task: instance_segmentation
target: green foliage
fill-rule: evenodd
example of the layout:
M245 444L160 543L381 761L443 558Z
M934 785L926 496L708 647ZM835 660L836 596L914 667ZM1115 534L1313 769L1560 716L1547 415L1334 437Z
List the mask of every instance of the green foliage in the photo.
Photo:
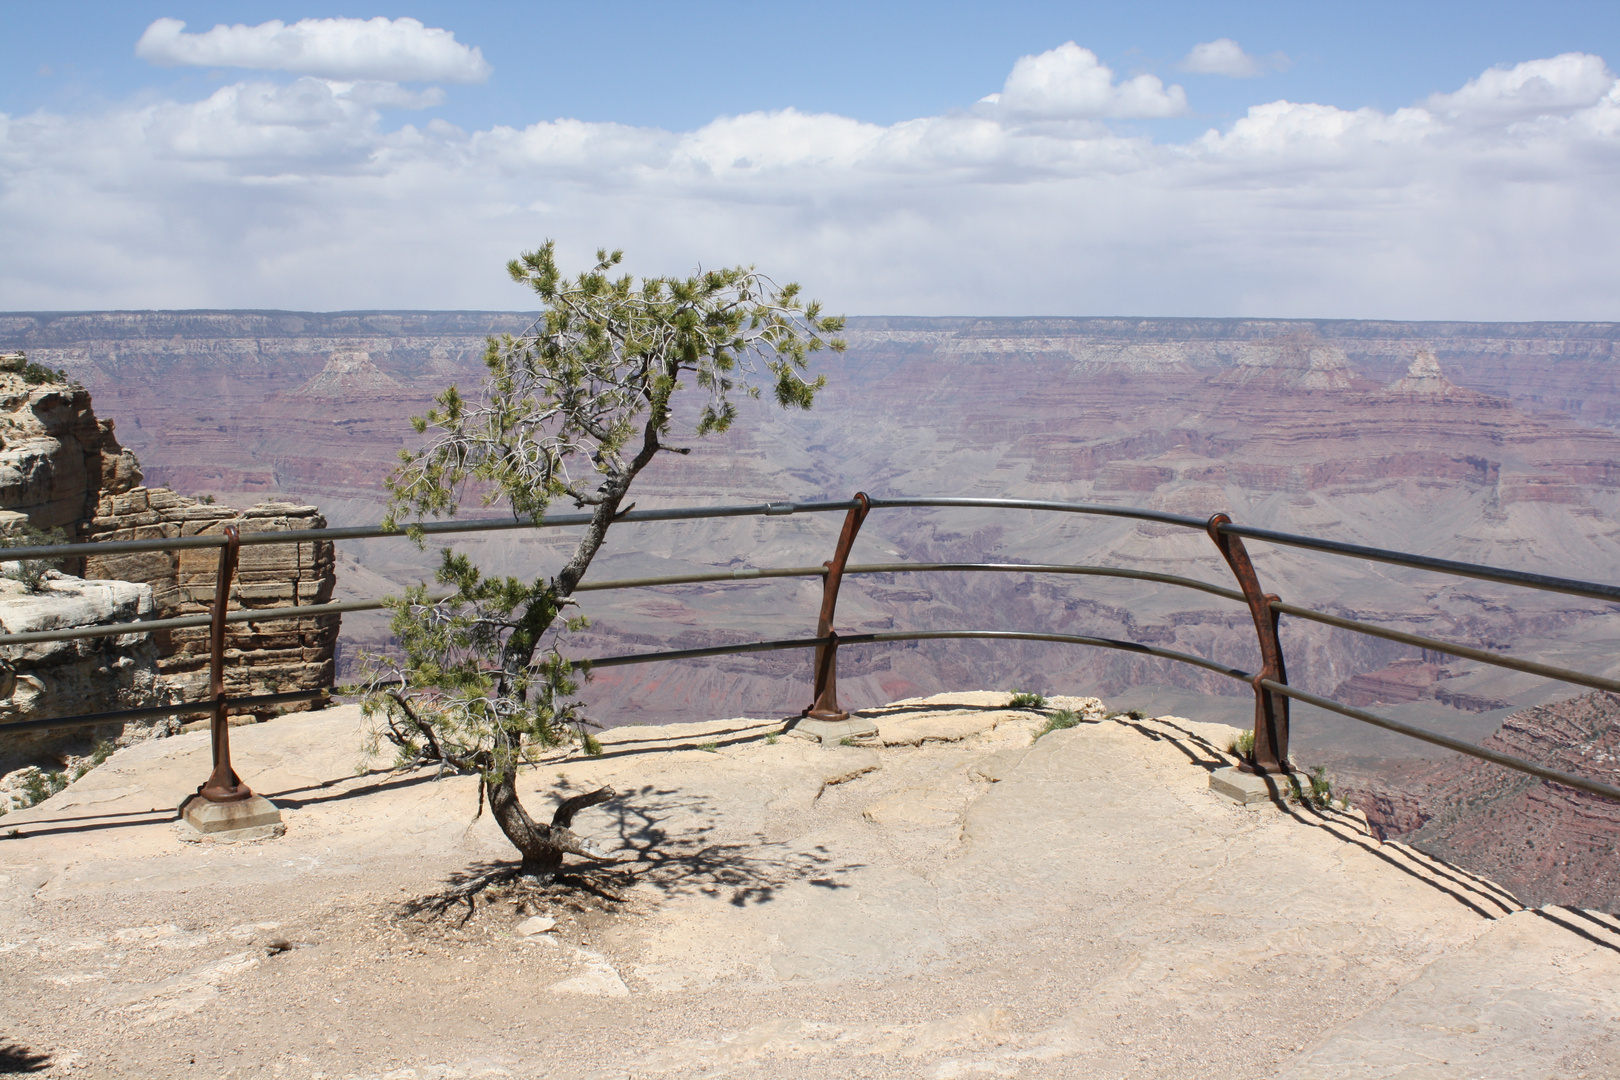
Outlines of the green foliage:
M714 742L705 742L698 744L697 749L711 753L719 753L719 748L718 743Z
M1044 726L1037 731L1032 738L1032 742L1037 741L1045 735L1053 731L1071 728L1082 722L1082 716L1070 709L1059 709L1047 716Z
M94 768L104 763L116 751L116 746L111 740L101 739L95 743L90 756L88 760L79 764L74 771L73 779L78 780Z
M779 735L773 732L766 735L765 741L769 745L776 745L779 741Z
M1250 730L1241 732L1230 740L1226 748L1228 753L1248 761L1253 758L1255 741L1253 732Z
M826 347L842 351L843 341L824 337L842 329L842 319L821 316L819 304L801 302L797 284L778 287L751 268L737 267L675 278L612 277L623 253L598 251L596 267L569 280L557 268L554 243L509 262L509 274L539 294L545 310L529 336L489 338L485 356L488 373L480 400L468 400L453 384L439 396L436 407L413 421L418 433L433 435L426 449L402 453L402 468L389 480L391 522L399 515L453 515L468 482L479 485L486 506L504 499L517 517L538 517L556 497L584 506L602 502L602 487L592 490L585 475L594 471L608 487L649 449L685 453L662 443L672 432L672 395L692 385L706 396L693 435L726 432L737 416L734 396L760 397L756 376L769 380L774 399L784 408L809 409L825 377L806 378L809 354Z
M46 576L50 571L60 569L61 559L24 559L15 561L15 565L4 571L4 577L22 583L29 593L43 593ZM0 548L30 547L66 543L66 536L62 529L56 528L46 531L27 525L13 528L9 533L0 534Z
M21 798L14 808L23 809L39 804L67 787L70 781L65 771L48 771L33 767L27 773L19 793Z
M435 581L454 589L449 599L431 599L424 584L391 601L398 655L368 657L360 690L363 712L378 719L373 749L385 739L397 746L400 765L430 760L500 782L545 749L578 742L587 754L602 753L576 695L589 670L565 657L566 638L589 624L570 610L572 594L600 547L638 473L661 453L687 454L690 447L677 446L676 393L695 389L703 396L684 438L726 431L737 418L736 397L759 398L765 385L781 408L809 409L825 379L807 375L810 355L823 347L841 351L844 342L828 338L843 325L800 298L797 285L778 286L751 268L738 267L673 278L614 276L622 253L599 251L593 268L570 279L558 269L553 242L508 264L511 277L538 293L544 310L528 334L488 339L485 357L487 373L475 396L450 385L413 425L426 438L421 449L401 452L401 464L388 481L388 526L413 528L429 517L454 516L470 490L487 506L502 504L519 520L536 520L559 498L591 511L592 517L571 559L552 576L529 580L485 575L466 555L445 548Z
M1311 770L1309 777L1310 790L1306 792L1297 777L1290 776L1294 801L1320 809L1330 808L1333 803L1331 781L1327 778L1325 767L1319 766Z
M64 370L54 369L29 361L18 371L25 383L31 385L62 384L71 386L76 384Z
M1044 708L1046 704L1046 700L1042 694L1026 692L1019 691L1012 694L1007 708L1018 709L1033 709L1038 710Z

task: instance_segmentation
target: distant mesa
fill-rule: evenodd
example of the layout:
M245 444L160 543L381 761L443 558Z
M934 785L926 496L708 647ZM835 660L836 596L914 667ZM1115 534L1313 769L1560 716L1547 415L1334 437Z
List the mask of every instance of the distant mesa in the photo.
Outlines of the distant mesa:
M1428 348L1418 348L1405 377L1391 384L1388 388L1390 392L1435 395L1455 395L1460 389L1445 376L1434 352Z
M371 359L368 351L333 351L322 371L294 391L295 396L304 396L340 398L361 394L395 393L405 391L403 385L379 369Z
M1348 390L1364 388L1365 380L1350 368L1343 350L1309 336L1299 335L1246 345L1238 355L1236 366L1220 373L1210 380L1213 385L1240 386L1270 389L1326 390Z

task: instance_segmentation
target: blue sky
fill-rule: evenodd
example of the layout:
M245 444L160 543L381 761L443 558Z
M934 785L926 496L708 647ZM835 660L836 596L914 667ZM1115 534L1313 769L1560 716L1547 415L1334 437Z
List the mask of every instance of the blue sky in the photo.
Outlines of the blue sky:
M638 270L676 273L698 262L753 261L855 313L1045 313L1447 318L1616 318L1620 141L1612 69L1620 55L1620 3L1192 4L417 4L386 10L278 4L13 3L0 4L9 67L0 91L0 243L33 255L0 268L0 308L231 307L525 307L499 270L505 259L554 235L577 257L602 244L625 247ZM265 61L266 22L381 18L399 49L423 49L419 64L353 71L341 60ZM217 23L261 29L229 41L206 36ZM161 19L172 23L137 57L136 43Z

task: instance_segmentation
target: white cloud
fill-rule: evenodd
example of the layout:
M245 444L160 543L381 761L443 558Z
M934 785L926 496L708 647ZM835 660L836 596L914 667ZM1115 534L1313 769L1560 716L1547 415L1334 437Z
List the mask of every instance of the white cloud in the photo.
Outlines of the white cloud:
M458 43L452 31L427 27L412 17L393 20L379 17L368 20L349 18L304 19L289 25L275 19L255 26L221 24L204 33L184 33L186 23L172 18L159 18L149 26L135 46L136 55L162 67L182 65L273 70L347 80L483 83L492 71L479 49Z
M1237 78L1250 78L1265 74L1269 66L1277 66L1279 57L1265 62L1245 52L1237 42L1229 38L1220 38L1213 41L1195 45L1180 64L1181 69L1193 73L1219 75Z
M1452 94L1434 94L1425 103L1430 111L1470 123L1491 123L1567 114L1595 106L1614 90L1615 77L1599 56L1568 52L1553 58L1528 61L1509 68L1491 68Z
M1080 120L1110 118L1156 118L1180 115L1188 110L1185 94L1180 86L1166 87L1157 77L1146 74L1115 84L1112 71L1089 50L1070 42L1038 55L1021 57L1015 64L1001 91L982 100L984 104L995 106L996 111L1015 118L1041 120Z
M1391 112L1280 100L1255 106L1227 128L1173 144L1120 135L1095 117L1124 111L1111 76L1084 93L1033 78L1031 63L1006 81L1015 103L884 125L792 110L724 117L689 133L569 120L465 131L440 121L388 130L378 109L399 103L397 85L309 78L228 85L197 103L143 99L97 114L0 116L0 230L10 254L0 266L0 293L9 309L144 307L501 308L533 304L505 278L505 260L554 236L571 262L583 263L598 246L625 247L637 273L682 272L697 263L751 262L850 313L1053 313L1518 319L1613 318L1620 289L1620 91L1600 59L1559 57L1483 74L1455 92Z

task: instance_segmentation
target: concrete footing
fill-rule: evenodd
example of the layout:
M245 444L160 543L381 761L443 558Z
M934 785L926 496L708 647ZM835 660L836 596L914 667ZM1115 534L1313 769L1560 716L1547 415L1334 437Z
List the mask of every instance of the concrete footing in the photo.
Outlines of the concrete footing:
M257 794L240 802L214 803L196 794L185 803L181 812L181 831L194 834L194 838L222 842L267 838L281 835L285 830L280 810L269 800Z
M788 734L819 742L823 745L838 745L846 738L858 741L865 738L876 737L879 728L871 720L853 715L842 721L828 721L802 717L789 729Z
M1297 780L1308 787L1308 780L1296 774L1277 774L1257 775L1242 771L1236 767L1226 767L1210 773L1208 782L1211 790L1242 805L1248 805L1268 802L1279 803L1284 802L1293 795L1294 788L1291 780Z

